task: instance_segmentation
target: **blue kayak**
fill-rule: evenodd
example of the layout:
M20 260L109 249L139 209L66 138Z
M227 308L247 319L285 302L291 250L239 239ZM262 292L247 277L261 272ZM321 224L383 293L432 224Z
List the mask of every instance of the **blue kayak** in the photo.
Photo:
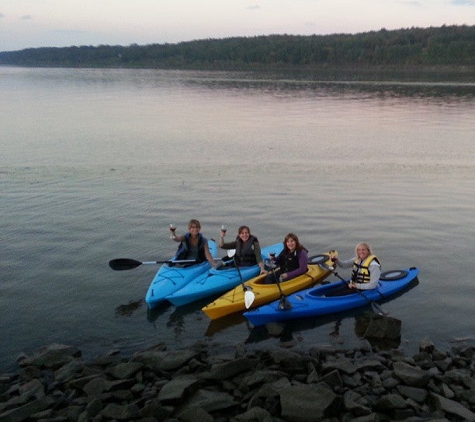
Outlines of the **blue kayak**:
M157 272L148 289L145 300L149 308L153 308L165 301L167 296L183 287L195 278L211 269L212 265L207 261L201 263L192 265L170 264L164 264ZM208 244L211 255L217 259L217 243L213 240L208 240ZM177 258L175 256L172 260Z
M374 301L381 301L401 291L417 278L419 270L414 268L390 271L382 273L377 288L372 290L362 290L354 293L338 296L338 289L343 290L348 281L341 281L317 286L287 296L287 301L291 304L290 309L282 309L282 302L278 300L250 311L245 312L244 316L255 326L263 325L267 323L336 313L359 307L365 306Z
M217 269L211 268L207 271L196 277L189 283L180 289L168 295L166 299L176 306L180 306L214 295L223 293L235 287L241 283L241 279L237 270L234 266L225 266ZM260 269L258 265L248 267L239 267L243 283L244 282L251 279L260 274ZM283 241L276 244L262 248L261 252L263 260L268 259L270 252L274 252L277 256L283 249Z

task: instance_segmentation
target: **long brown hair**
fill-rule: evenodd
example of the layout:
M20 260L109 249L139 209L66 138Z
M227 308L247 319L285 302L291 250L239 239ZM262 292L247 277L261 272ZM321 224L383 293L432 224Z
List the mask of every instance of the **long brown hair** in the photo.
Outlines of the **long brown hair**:
M285 238L283 244L284 242L284 248L283 253L288 253L290 252L286 244L288 239L293 239L296 243L296 251L299 252L305 249L306 251L306 249L300 242L297 236L293 233L288 233Z

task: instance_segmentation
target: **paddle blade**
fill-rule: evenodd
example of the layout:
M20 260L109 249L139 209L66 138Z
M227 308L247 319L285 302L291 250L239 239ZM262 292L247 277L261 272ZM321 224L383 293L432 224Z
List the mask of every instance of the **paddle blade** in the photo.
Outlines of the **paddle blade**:
M250 290L246 290L244 294L244 301L246 309L249 309L252 304L253 303L255 298L255 294L251 291Z
M371 307L373 311L377 314L381 315L382 316L387 316L388 314L388 312L385 312L380 306L380 305L375 302L371 302Z
M111 269L118 271L128 270L133 269L141 265L143 263L141 262L133 259L123 258L119 258L121 259L116 259L109 261L109 265Z
M289 302L285 296L282 296L279 302L278 308L280 309L278 310L288 310L292 309L292 306L290 302Z

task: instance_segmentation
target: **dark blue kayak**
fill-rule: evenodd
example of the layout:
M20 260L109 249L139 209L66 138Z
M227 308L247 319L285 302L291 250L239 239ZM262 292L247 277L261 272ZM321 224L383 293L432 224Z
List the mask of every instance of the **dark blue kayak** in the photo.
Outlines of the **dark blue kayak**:
M267 323L336 313L359 307L365 306L372 302L381 301L401 291L417 278L420 269L414 268L390 271L382 273L377 288L370 290L362 290L350 294L338 295L339 289L343 292L348 281L341 281L310 288L287 296L287 300L291 305L282 310L282 301L279 300L244 313L244 315L254 326L263 325Z

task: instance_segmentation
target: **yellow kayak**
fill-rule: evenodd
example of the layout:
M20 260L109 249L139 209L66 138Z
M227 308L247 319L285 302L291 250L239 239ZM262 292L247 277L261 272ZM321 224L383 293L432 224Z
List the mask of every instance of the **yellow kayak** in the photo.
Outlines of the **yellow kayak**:
M279 299L282 291L283 295L287 295L309 287L322 281L331 274L331 269L319 266L322 264L329 266L333 266L328 253L309 258L309 263L317 261L320 265L310 264L306 273L293 279L276 284L264 284L265 275L261 275L247 281L243 284L254 294L254 299L251 305L251 309ZM238 286L224 294L201 309L207 314L207 316L212 320L220 318L233 313L246 310L245 301L245 291L242 285Z

